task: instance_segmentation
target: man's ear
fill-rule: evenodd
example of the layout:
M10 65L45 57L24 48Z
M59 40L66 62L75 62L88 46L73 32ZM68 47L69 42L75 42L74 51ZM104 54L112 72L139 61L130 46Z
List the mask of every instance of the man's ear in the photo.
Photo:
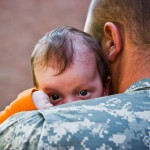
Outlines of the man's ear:
M104 33L105 43L102 43L106 45L105 46L106 50L104 51L107 51L107 56L109 61L112 62L116 59L117 55L121 52L123 42L122 44L121 32L120 34L118 27L115 24L111 22L108 22L104 24Z

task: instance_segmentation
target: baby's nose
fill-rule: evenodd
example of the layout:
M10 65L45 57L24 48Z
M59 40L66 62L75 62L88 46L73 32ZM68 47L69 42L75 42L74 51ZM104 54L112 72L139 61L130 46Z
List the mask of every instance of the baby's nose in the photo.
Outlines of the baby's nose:
M79 100L78 99L78 98L74 96L70 96L65 99L65 103L70 103L71 102Z

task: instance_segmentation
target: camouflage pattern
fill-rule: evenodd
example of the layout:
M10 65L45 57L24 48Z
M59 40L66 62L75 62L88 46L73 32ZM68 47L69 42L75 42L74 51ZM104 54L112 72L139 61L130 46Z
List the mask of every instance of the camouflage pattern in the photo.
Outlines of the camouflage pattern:
M14 115L5 121L0 127L0 150L68 150L134 150L150 150L150 79L146 79L136 83L129 88L125 93L91 100L74 102L55 107L49 109L25 112L18 113Z

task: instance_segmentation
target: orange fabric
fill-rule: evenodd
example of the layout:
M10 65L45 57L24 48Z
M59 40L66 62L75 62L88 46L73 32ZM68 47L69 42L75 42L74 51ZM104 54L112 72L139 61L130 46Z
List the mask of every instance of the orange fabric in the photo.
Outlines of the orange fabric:
M7 106L4 111L0 112L0 124L4 121L9 117L18 112L24 111L35 110L36 110L36 108L32 100L32 93L38 89L33 88L28 90L27 90L18 95L17 99L10 104L10 106Z

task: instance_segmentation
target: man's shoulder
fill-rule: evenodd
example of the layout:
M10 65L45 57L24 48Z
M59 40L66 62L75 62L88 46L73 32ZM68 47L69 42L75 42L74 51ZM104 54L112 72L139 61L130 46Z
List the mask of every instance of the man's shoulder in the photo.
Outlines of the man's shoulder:
M16 149L20 148L29 149L82 149L136 149L134 150L149 149L150 147L150 116L149 118L150 110L150 90L141 86L137 89L137 85L135 90L135 88L124 93L105 97L65 104L60 106L42 110L32 111L17 114L13 116L2 124L0 130L0 149L3 149L5 147L12 147ZM144 87L149 87L149 82L148 84Z

